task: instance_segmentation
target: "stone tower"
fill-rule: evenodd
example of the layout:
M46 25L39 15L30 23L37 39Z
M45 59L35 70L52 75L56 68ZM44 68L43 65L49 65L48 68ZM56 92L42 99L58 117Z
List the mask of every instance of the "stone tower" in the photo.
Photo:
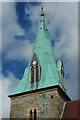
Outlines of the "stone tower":
M64 72L63 63L61 59L59 59L57 60L54 53L50 40L48 33L48 30L46 26L44 18L43 7L41 9L41 18L40 23L37 34L34 46L32 53L31 58L29 62L28 66L25 70L22 80L20 81L18 85L9 95L9 96L11 99L10 118L30 118L30 120L33 118L35 120L38 118L60 118L63 108L65 101L69 101L70 99L66 92L65 86L64 83Z

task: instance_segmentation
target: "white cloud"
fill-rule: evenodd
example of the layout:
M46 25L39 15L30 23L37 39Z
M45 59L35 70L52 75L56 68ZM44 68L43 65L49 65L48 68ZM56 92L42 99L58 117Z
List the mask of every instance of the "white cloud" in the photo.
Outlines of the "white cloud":
M8 76L7 77L3 76L2 75L2 80L0 77L0 88L1 86L1 82L2 84L2 91L0 91L0 96L2 94L2 102L0 99L0 105L2 105L2 111L1 109L2 113L2 117L5 118L9 118L10 114L10 104L11 102L9 96L8 98L8 94L13 90L13 88L17 87L16 86L19 82L19 80L15 78L15 75L14 77L13 73L8 72ZM2 92L3 93L1 93L1 92Z
M11 51L8 51L8 54L6 55L6 59L13 60L20 60L18 61L23 60L29 60L30 57L32 52L33 44L34 43L31 43L27 40L23 42L17 42L15 41L16 46L13 45L11 48Z
M24 29L21 28L17 21L17 17L15 8L16 4L14 3L3 3L3 13L2 17L3 19L3 27L2 25L3 33L3 50L6 54L5 58L7 58L9 60L25 60L23 59L27 60L29 59L32 51L33 45L33 43L30 43L29 40L25 39L27 40L23 41L25 40L21 41L15 39L15 35L20 35L18 36L22 35L26 34L25 33Z
M3 50L9 49L7 48L11 46L15 43L15 37L14 39L15 35L24 35L24 31L17 22L17 17L15 9L16 4L14 3L10 3L12 2L8 3L3 3L2 6L2 11L3 9L2 16L2 23L3 21L2 28L3 33L2 31L3 43Z
M37 34L38 27L40 19L40 12L41 14L40 7L42 6L39 5L35 7L36 6L30 6L29 4L29 10L26 6L25 11L25 20L26 18L26 14L29 14L30 19L32 23L31 29L28 31L30 33L31 32L35 34Z

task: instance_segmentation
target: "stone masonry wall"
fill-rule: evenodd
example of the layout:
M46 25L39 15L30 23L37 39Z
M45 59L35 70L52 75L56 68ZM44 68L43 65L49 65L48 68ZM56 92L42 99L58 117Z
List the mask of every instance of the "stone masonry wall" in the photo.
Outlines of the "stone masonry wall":
M28 93L24 95L13 97L11 99L11 105L10 118L29 118L30 116L30 111L31 109L34 113L34 109L38 110L37 111L37 118L60 118L60 116L62 112L64 102L66 101L63 96L59 95L61 94L59 93L57 88L53 88L53 89L46 90L33 93L29 94Z

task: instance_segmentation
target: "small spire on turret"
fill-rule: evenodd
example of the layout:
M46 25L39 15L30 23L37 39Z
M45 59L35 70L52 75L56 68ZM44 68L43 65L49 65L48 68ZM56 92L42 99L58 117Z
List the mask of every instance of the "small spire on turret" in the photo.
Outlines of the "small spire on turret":
M44 16L43 5L42 3L41 12L41 16Z

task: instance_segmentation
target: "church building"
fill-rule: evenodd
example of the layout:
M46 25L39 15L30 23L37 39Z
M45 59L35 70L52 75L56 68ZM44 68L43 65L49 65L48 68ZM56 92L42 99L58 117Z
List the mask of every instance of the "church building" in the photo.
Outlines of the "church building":
M44 17L43 6L41 9L41 15L40 24L37 33L34 46L31 57L29 61L28 67L26 68L23 76L16 88L7 96L11 98L10 119L11 118L29 118L30 120L34 119L35 120L39 118L61 118L63 109L64 109L65 103L66 102L71 101L70 97L67 95L66 90L65 84L64 69L63 63L62 59L57 59L54 52L53 48L51 44L50 38L48 32L48 30L46 26Z

